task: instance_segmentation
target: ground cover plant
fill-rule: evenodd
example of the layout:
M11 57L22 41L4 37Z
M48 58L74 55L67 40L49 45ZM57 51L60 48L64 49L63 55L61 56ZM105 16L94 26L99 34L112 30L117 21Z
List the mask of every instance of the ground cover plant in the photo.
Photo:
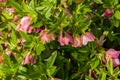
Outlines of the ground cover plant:
M120 0L0 0L0 79L3 80L120 80L120 70L119 68L120 64L119 58L120 52Z

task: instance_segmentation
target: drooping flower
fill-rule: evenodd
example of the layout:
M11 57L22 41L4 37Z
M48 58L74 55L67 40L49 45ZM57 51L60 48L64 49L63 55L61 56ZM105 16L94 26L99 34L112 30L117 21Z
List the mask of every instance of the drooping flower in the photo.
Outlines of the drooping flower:
M82 40L82 44L85 45L87 45L88 42L90 42L94 41L95 37L92 33L88 32L87 32L81 36Z
M33 55L27 54L22 62L22 65L32 64L36 63L36 59L32 56Z
M110 58L114 59L118 58L119 54L120 56L120 51L115 51L117 50L110 48L112 49L108 49L106 52L106 58Z
M15 14L13 21L16 22L18 21L18 18Z
M113 11L110 9L106 9L104 13L104 17L107 19L112 15Z
M30 17L26 16L24 17L23 17L18 25L17 24L16 30L20 30L26 33L30 33L31 31L30 25L32 24L32 21Z
M72 44L72 47L76 47L74 48L79 47L80 47L84 44L82 44L82 40L81 36L76 36L75 35L74 40Z
M59 41L61 46L68 45L68 44L73 42L73 39L71 35L67 33L64 35L63 34L63 30L62 32L61 30L60 35L58 39L58 41Z
M50 31L46 29L44 31L43 29L40 33L40 40L44 43L48 42L52 40L55 40L55 36L56 35L52 34L47 33Z
M108 49L106 52L106 56L105 57L108 64L108 62L111 58L113 62L114 67L115 66L116 66L120 65L119 59L118 58L120 54L120 51L115 51L117 50L110 48L112 49Z

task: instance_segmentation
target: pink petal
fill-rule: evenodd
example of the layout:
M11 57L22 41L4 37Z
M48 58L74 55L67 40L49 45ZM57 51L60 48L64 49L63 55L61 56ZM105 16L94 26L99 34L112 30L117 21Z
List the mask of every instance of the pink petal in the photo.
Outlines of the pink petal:
M14 20L12 21L17 22L18 21L18 17L16 16L14 16Z
M120 62L118 58L114 59L112 59L114 67L115 66L119 66L120 64Z
M92 33L88 32L87 32L83 35L82 36L82 43L83 45L87 45L88 42L94 41L95 37Z
M42 30L40 33L40 40L44 43L48 42L52 40L55 40L55 35L53 34L48 34L48 30Z
M10 56L12 55L12 51L6 51L6 53L9 57Z
M82 45L82 40L80 36L76 36L75 38L74 36L74 42L72 43L72 47L76 47L74 48L78 47L81 47Z
M110 56L112 59L118 58L119 54L120 56L120 51L115 51L117 50L110 48L112 49L108 49L106 52L106 55Z

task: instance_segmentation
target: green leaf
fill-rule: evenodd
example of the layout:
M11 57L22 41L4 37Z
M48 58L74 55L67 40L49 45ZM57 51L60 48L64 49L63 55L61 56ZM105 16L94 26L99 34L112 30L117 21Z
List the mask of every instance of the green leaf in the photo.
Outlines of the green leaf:
M94 69L100 64L100 60L98 58L94 58L91 63L92 64L90 64L92 69Z
M80 72L76 73L73 73L70 77L71 80L72 80L79 76L80 74Z
M100 80L106 80L106 73L104 72L102 72L102 76Z
M93 80L95 79L89 76L87 76L86 75L85 80Z
M30 7L34 8L35 7L35 3L34 0L31 0L29 4Z
M14 30L12 30L10 42L11 44L11 49L14 49L17 45L17 38Z
M37 55L40 55L43 50L45 50L45 48L43 44L42 43L38 43L40 44L36 45L36 49L35 47Z
M114 20L112 21L114 26L117 28L119 27L120 21L120 20Z
M41 21L38 22L33 24L34 27L41 27L43 24L43 22Z
M109 33L108 36L109 40L112 41L115 39L115 35L111 33Z
M31 40L30 36L25 33L21 31L19 31L19 32L23 39L24 38L26 41L30 42Z
M112 76L113 74L113 64L112 59L110 59L107 66L108 71Z
M54 63L57 56L57 51L54 51L51 56L47 59L47 66L48 68L52 66L53 66Z
M22 11L22 9L21 5L14 0L8 0L11 6L12 5L16 10L21 11Z
M53 66L49 67L49 69L47 71L49 75L53 75L56 69L56 66Z
M120 19L120 11L117 10L117 12L116 10L114 15L116 19Z
M102 4L103 3L102 0L94 0L94 2L98 4Z
M21 66L19 66L19 72L26 72L27 70L25 67Z
M10 58L11 57L5 54L3 55L4 59L4 60L8 67L9 66L11 68L13 68L13 64L14 65Z

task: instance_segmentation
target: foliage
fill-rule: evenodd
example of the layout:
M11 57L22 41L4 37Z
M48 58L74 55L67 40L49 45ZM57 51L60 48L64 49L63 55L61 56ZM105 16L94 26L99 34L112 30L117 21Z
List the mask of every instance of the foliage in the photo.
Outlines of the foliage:
M120 76L119 67L120 63L118 66L114 66L113 58L107 62L106 57L106 50L113 48L119 51L120 47L120 1L118 0L4 0L0 2L0 79L3 80L58 80L54 78L59 78L63 80L119 80ZM69 39L67 35L72 36L73 42ZM28 19L24 20L25 16L28 16ZM22 20L27 22L22 22ZM78 41L78 36L80 39ZM82 40L80 43L81 38Z

